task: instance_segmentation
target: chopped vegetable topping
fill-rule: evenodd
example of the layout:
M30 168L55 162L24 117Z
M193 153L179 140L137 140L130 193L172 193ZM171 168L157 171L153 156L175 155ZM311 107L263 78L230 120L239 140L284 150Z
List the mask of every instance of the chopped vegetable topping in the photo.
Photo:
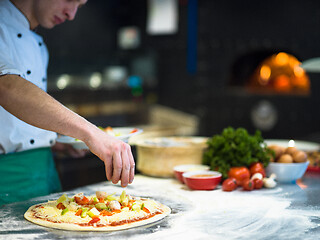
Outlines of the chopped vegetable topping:
M76 216L80 216L82 212L82 209L79 209L75 214Z
M59 209L64 210L66 208L63 203L59 202L61 203L59 203L55 206Z
M80 197L75 196L74 198L76 203L78 203L80 205L85 205L89 203L89 199L87 197L83 196L78 196Z
M120 196L116 196L115 193L109 195L105 192L96 192L96 195L87 197L80 193L73 196L73 198L69 198L64 194L56 201L55 206L60 210L61 216L65 215L67 212L71 212L73 216L77 216L85 219L80 221L88 221L89 224L94 224L105 218L101 218L104 216L111 216L115 214L125 212L128 214L133 214L129 211L134 211L141 212L138 214L143 214L142 211L146 213L151 213L150 209L153 209L153 205L147 204L149 203L139 197L133 198L124 191L123 190ZM71 215L68 214L68 220ZM72 199L75 201L70 201ZM104 196L105 198L101 197Z
M102 209L100 210L104 209L107 209L108 208L105 203L98 203L94 205L96 206L95 207L98 209Z
M63 215L69 211L68 207L67 209L66 207L63 211L62 209L61 215Z
M144 206L142 210L147 213L150 213L150 211L145 207Z
M136 202L135 201L132 205L131 209L132 211L136 211L141 210L141 205Z
M100 201L100 199L104 199L107 198L108 195L107 192L101 191L96 191L96 196Z
M94 216L94 218L93 216L91 221L89 221L89 225L90 224L96 223L101 220L100 219L98 216Z
M129 211L130 210L129 207L125 207L121 209L123 210L121 211Z
M88 212L87 214L91 217L96 216L94 215L99 215L100 213L95 207L93 208L89 211Z
M109 195L105 198L109 201L117 200L117 197L113 196L116 194L114 193Z
M80 209L82 210L81 215L80 213L81 218L85 218L87 216L88 208L84 208Z
M65 201L69 200L66 194L63 194L62 197L61 195L57 201L57 203L65 202Z
M126 197L126 193L125 190L123 190L121 195L120 196L120 201L123 202L124 201Z
M121 209L116 209L112 210L112 213L120 213L121 211Z
M110 211L104 210L103 209L100 213L100 215L105 216L112 216L113 215Z

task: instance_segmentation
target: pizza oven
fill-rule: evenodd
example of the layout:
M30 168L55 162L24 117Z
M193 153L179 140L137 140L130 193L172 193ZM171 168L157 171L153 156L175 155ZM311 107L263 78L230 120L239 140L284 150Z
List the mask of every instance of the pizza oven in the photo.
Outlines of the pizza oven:
M244 86L249 92L261 94L286 95L284 94L293 95L303 95L307 96L310 95L310 80L305 70L301 66L301 62L292 54L281 51L266 51L264 52L259 52L252 54L252 60L243 58L240 58L236 60L232 70L232 75L230 83L230 86Z
M318 134L319 129L318 124L320 116L313 108L318 105L319 99L317 92L318 75L314 73L310 73L303 68L297 55L291 52L278 50L261 50L263 51L248 52L244 55L235 58L230 71L230 77L226 89L223 94L210 97L210 112L206 126L210 129L209 132L218 132L226 126L241 127L247 128L251 133L257 129L261 131L264 138L297 139L302 139L315 141L319 141Z

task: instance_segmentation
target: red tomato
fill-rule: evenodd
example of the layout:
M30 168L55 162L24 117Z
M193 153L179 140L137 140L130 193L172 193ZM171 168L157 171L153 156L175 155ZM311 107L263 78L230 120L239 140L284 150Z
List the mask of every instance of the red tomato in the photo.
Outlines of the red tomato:
M75 202L79 204L80 205L84 205L89 203L89 199L87 197L83 196L81 197L75 196L74 198Z
M248 179L244 180L244 181L242 185L244 190L250 191L254 189L254 182L252 180Z
M263 176L264 177L266 176L265 171L265 170L262 163L258 162L251 164L250 168L250 172L251 176L256 173L261 173Z
M63 203L59 202L61 203L58 203L56 207L59 209L64 210L66 208Z
M82 212L82 209L79 209L75 214L76 216L80 216Z
M229 179L224 180L222 186L222 190L225 191L232 191L236 189L237 187L236 179L232 178L227 178Z
M147 213L150 213L149 209L148 209L145 207L144 206L142 210Z
M100 215L105 216L111 216L114 215L110 212L106 210L102 210L100 213Z
M120 213L122 211L119 209L116 209L112 210L112 213Z
M244 167L231 167L228 173L228 177L231 178L235 178L236 180L238 185L242 185L243 181L249 179L250 177L250 172L248 168Z
M99 220L100 222L100 218L97 216L93 216L91 221L89 221L89 224L93 224L98 222Z
M254 184L254 188L257 189L261 189L263 186L263 180L261 179L257 179L257 178L253 180Z

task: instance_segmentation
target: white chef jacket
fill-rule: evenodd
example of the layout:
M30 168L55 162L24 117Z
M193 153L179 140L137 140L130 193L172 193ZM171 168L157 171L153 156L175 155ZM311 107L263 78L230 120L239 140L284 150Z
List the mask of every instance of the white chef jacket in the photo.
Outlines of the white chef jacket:
M8 0L0 0L0 75L13 74L20 76L36 85L46 92L47 80L48 51L41 36L30 30L30 26L26 17ZM56 133L37 128L26 123L20 120L8 112L0 106L0 154L4 154L23 151L36 148L52 146L55 142L57 135Z

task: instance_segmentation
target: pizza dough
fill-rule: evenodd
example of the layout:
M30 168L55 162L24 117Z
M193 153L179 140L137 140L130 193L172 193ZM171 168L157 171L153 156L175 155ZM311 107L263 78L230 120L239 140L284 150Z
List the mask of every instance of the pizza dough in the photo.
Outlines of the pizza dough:
M27 220L36 224L51 228L75 231L113 231L126 229L145 225L159 221L171 213L171 209L167 206L148 198L132 197L123 191L120 197L100 191L94 196L85 196L81 193L75 195L71 198L67 197L65 194L55 201L50 201L32 206L27 210L24 216Z

